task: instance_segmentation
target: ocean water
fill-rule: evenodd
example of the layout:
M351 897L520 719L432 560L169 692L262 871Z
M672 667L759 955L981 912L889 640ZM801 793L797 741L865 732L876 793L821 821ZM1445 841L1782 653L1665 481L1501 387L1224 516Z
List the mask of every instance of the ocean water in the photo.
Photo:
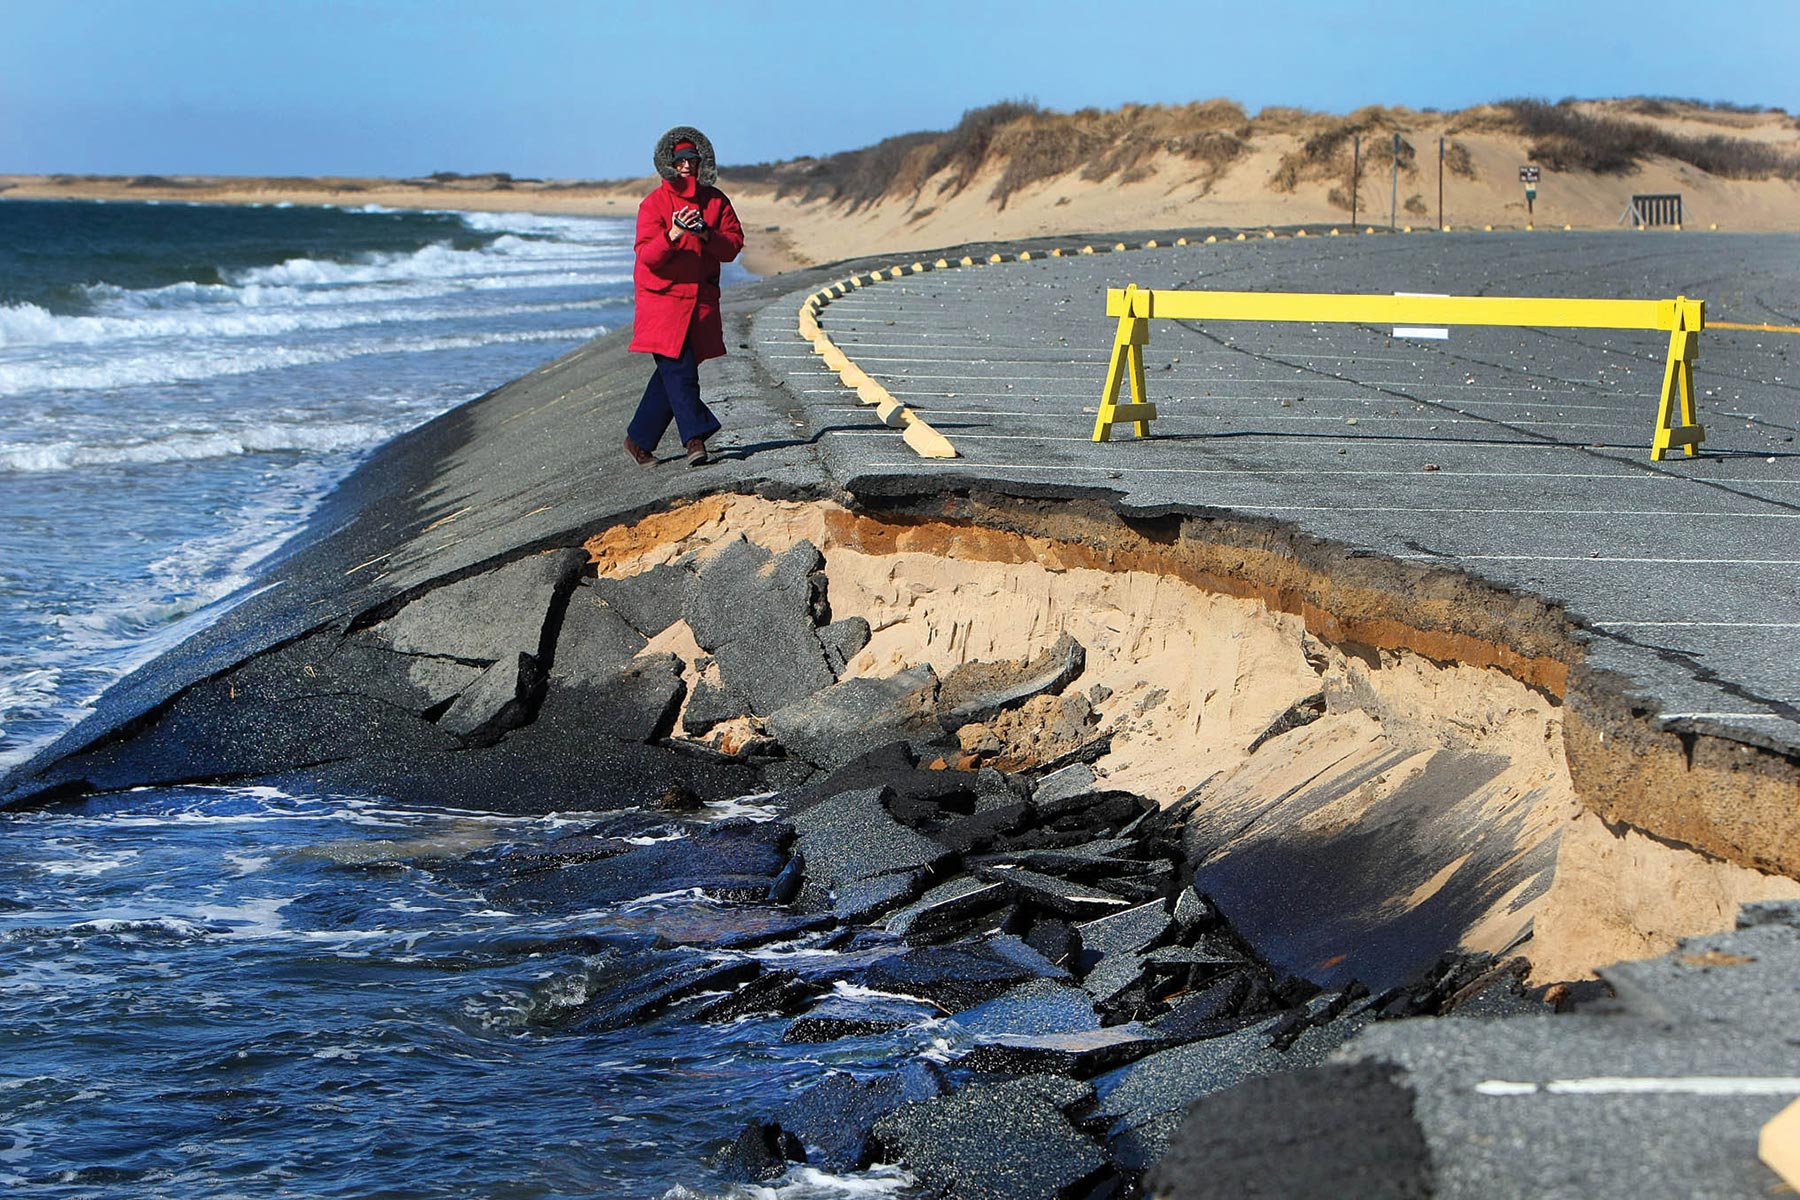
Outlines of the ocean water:
M630 319L631 228L626 220L310 208L0 201L0 771L74 722L106 684L209 617L206 609L247 584L258 560L297 531L321 496L378 443Z
M651 943L659 913L730 921L730 912L696 896L652 896L602 911L510 912L440 865L473 849L552 838L578 817L514 819L396 809L374 796L294 796L258 788L145 789L74 808L0 815L0 1194L52 1197L814 1197L895 1194L906 1178L885 1168L842 1179L801 1168L767 1186L727 1186L700 1164L704 1150L826 1069L820 1047L782 1047L776 1022L697 1027L678 1015L634 1029L584 1036L557 1029L554 1017L620 956ZM219 614L335 483L380 442L629 320L630 225L622 220L363 210L0 202L0 771L71 725L110 681ZM831 1063L873 1068L921 1048L875 1044L832 1048Z
M783 1045L781 1017L702 1026L677 1012L633 1028L589 1035L557 1028L557 1016L653 943L661 920L731 922L730 907L687 894L651 896L615 907L544 913L508 910L441 870L445 859L566 833L579 818L512 818L396 810L369 799L291 796L264 788L147 790L75 810L8 815L0 823L0 1194L49 1198L407 1197L421 1200L542 1197L791 1200L897 1195L909 1179L891 1167L840 1177L799 1166L767 1185L731 1185L704 1166L707 1151L832 1066L870 1069L922 1050L887 1038L817 1045ZM722 803L708 815L768 816L753 805ZM808 950L797 943L749 952L769 960Z

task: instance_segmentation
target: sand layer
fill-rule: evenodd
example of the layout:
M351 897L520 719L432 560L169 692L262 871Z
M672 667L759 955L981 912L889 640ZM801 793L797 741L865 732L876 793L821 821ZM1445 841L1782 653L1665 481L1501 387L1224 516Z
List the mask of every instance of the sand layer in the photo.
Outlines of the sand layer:
M726 496L688 503L598 535L586 547L602 575L625 576L744 537L777 552L805 538L824 552L833 617L864 616L874 632L847 674L882 678L926 662L941 676L963 663L1031 660L1067 633L1087 648L1086 669L1064 692L1092 711L1092 736L1111 738L1095 766L1105 782L1168 803L1195 804L1193 824L1220 831L1215 856L1263 854L1275 843L1348 848L1374 842L1403 847L1381 911L1396 920L1451 891L1483 896L1485 908L1465 926L1464 948L1497 953L1522 944L1541 980L1572 978L1608 962L1665 952L1682 936L1729 927L1739 901L1800 896L1800 884L1599 819L1608 797L1584 792L1565 755L1563 694L1531 676L1544 653L1487 654L1482 666L1437 658L1415 647L1442 645L1442 631L1407 625L1454 622L1448 596L1390 595L1385 626L1332 616L1329 602L1300 601L1295 580L1273 598L1204 586L1183 543L1158 546L1080 514L1066 515L1058 535L848 511L834 504ZM1008 742L1045 722L1041 714L1021 728L985 728L962 742L1029 767L1031 747ZM678 622L656 645L682 656L695 682L701 654ZM1462 635L1466 645L1508 639L1491 618ZM1351 604L1370 597L1346 588Z

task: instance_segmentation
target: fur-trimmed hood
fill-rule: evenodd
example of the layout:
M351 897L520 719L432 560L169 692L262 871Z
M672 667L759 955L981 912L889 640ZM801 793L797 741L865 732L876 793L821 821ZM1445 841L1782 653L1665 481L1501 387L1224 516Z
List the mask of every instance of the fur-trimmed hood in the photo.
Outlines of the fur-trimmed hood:
M716 183L718 172L713 147L709 139L695 127L679 125L671 128L661 135L655 146L653 159L656 171L664 180L673 180L676 176L672 155L674 145L683 140L694 142L700 156L700 168L697 174L698 181L704 186L712 186Z

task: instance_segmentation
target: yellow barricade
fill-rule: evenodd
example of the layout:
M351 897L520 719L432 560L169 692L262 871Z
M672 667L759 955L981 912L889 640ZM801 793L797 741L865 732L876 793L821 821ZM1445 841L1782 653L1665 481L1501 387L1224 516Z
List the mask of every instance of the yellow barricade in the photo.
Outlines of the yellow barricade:
M1704 301L1679 296L1671 300L1631 300L1235 292L1140 289L1134 285L1107 291L1107 315L1120 318L1093 436L1094 442L1109 441L1114 423L1132 423L1137 437L1148 436L1157 413L1146 392L1142 357L1150 319L1447 326L1456 325L1629 329L1669 332L1670 340L1651 452L1652 460L1662 461L1669 449L1680 446L1691 457L1704 439L1704 429L1696 422L1692 366L1698 355L1698 334L1705 328ZM1118 404L1121 388L1129 378L1132 403Z

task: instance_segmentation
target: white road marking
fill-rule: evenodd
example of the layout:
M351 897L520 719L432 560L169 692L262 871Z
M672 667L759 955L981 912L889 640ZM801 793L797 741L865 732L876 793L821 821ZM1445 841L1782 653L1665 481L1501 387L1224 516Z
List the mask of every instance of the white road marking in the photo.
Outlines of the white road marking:
M1800 566L1800 559L1736 559L1567 555L1458 555L1445 556L1406 556L1427 558L1446 557L1459 561L1504 561L1655 564L1660 565L1708 565Z
M903 377L910 380L930 379L959 380L970 379L969 374L909 374ZM1067 382L1068 378L1067 373L1054 375L1015 375L1010 378L1045 382ZM983 363L970 365L993 366L1005 366L1011 364L1001 363Z
M1679 719L1701 719L1769 720L1792 721L1791 717L1782 714L1764 713L1690 711L1659 714L1664 722Z
M980 464L984 468L1008 470L1087 471L1119 476L1126 474L1178 474L1231 476L1253 482L1263 477L1274 475L1361 477L1429 476L1434 478L1574 479L1643 482L1667 487L1668 479L1652 474L1613 474L1603 473L1500 471L1446 471L1423 473L1416 470L1387 471L1314 468L1270 468L1251 473L1240 467L1150 467L1091 465L1063 462L999 462L985 461ZM870 464L882 468L918 467L920 462ZM957 441L970 440L970 435L959 435Z
M862 354L869 344L852 341L840 341L834 338L834 344L857 361L889 363L920 363L943 364L947 361L944 357L892 356ZM969 360L979 364L1014 362L1028 362L1034 365L1064 365L1077 366L1104 365L1108 359L1102 354L1086 358L1058 358L1012 359L1001 357L985 357ZM760 357L778 360L802 360L822 357L809 351L800 353L765 353ZM1022 351L1032 349L1028 347L934 347L946 350L966 349L972 352L1001 351Z
M1047 408L1027 412L995 409L949 409L917 402L915 407L938 415L968 417L1093 417L1093 411ZM1253 418L1260 423L1286 422L1342 425L1345 419L1340 416L1300 416L1270 413L1258 414ZM1616 430L1622 427L1616 423L1541 421L1506 421L1511 426L1542 426ZM1373 414L1358 419L1372 423L1432 424L1443 423L1443 418L1419 417L1397 417L1385 414ZM1212 419L1204 414L1165 411L1159 414L1157 422ZM904 400L933 394L913 392L886 385L892 394ZM842 396L844 389L804 389L804 393L811 395ZM1542 443L1546 448L1581 449L1585 447L1559 443ZM1037 396L1031 399L1063 400L1081 399L1085 397ZM1010 394L1006 399L1015 400L1026 397ZM841 411L844 406L828 406Z
M1543 1093L1573 1095L1636 1095L1659 1094L1714 1096L1749 1095L1800 1095L1800 1077L1706 1076L1678 1077L1597 1077L1553 1080L1543 1083L1486 1080L1474 1085L1477 1093L1490 1096L1513 1096Z
M1524 407L1513 401L1458 398L1454 401L1409 398L1398 402L1417 405L1416 411L1438 405L1437 413L1419 419L1442 422L1462 419L1492 421L1497 419L1450 406L1454 404L1472 407ZM1190 395L1151 398L1154 403L1266 404L1284 397L1278 395ZM1383 396L1308 396L1301 399L1307 405L1378 405L1396 403L1394 398ZM1563 417L1570 412L1595 412L1621 414L1621 406L1571 404L1556 402L1556 419L1523 417L1544 424L1573 425ZM952 398L977 399L1016 399L1019 392L989 392L958 389ZM1078 392L1061 393L1051 389L1035 389L1042 394L1081 400L1088 403L1096 403L1098 388L1084 388ZM884 385L898 394L903 385L919 379L947 378L946 377L902 374L884 376ZM948 390L903 388L907 395L953 396ZM804 394L833 394L833 389L803 389ZM1630 414L1632 428L1637 428L1636 414ZM1549 408L1550 403L1535 406Z
M1593 623L1604 628L1730 628L1800 629L1800 622L1697 621L1602 620Z
M1668 517L1667 509L1645 510L1546 508L1492 508L1426 507L1403 505L1381 506L1308 505L1247 504L1240 507L1258 511L1337 512L1372 512L1439 513L1474 515L1500 515L1534 519L1546 515L1602 516L1630 517ZM1800 519L1800 512L1696 512L1688 511L1681 514L1683 520L1698 518L1729 518Z

